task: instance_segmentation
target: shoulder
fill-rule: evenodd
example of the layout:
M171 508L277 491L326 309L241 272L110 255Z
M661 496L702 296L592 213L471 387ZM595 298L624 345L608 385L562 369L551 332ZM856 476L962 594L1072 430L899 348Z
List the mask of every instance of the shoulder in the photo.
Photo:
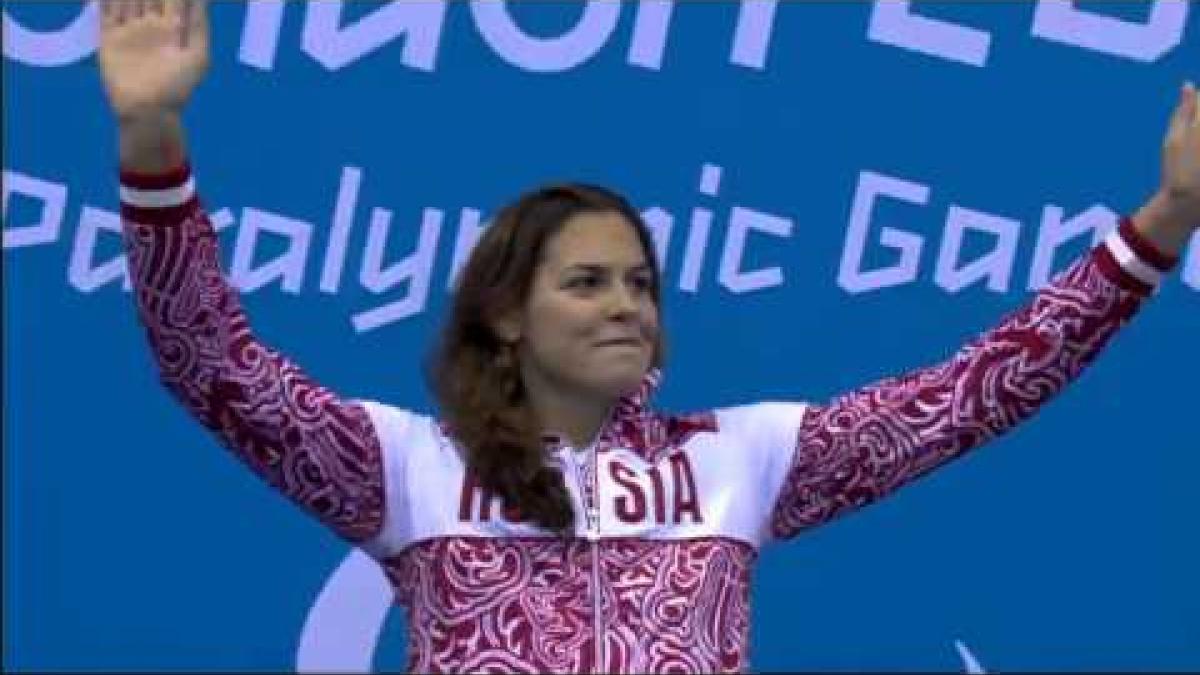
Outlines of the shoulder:
M350 402L364 409L380 436L383 437L407 433L414 427L423 424L427 419L424 415L393 405L369 399L354 399Z
M774 401L763 401L715 409L712 413L720 430L725 434L754 439L776 438L781 434L792 435L799 429L804 413L810 407L806 402Z
M765 451L770 452L775 449L794 445L804 414L809 405L801 402L773 402L768 401L744 404L688 413L672 413L654 412L646 429L647 450L653 455L656 450L688 446L697 449L719 449L719 454Z
M426 451L440 452L451 449L455 444L444 424L434 416L380 401L367 399L355 399L351 402L361 407L366 413L386 453L409 455L415 452Z

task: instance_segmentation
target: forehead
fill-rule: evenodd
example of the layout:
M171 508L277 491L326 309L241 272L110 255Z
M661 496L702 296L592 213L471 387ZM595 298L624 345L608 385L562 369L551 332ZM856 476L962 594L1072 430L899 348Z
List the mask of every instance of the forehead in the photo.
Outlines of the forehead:
M649 264L634 225L621 214L614 212L587 212L574 215L565 222L563 226L547 243L544 255L546 264L559 268L580 264L630 267Z

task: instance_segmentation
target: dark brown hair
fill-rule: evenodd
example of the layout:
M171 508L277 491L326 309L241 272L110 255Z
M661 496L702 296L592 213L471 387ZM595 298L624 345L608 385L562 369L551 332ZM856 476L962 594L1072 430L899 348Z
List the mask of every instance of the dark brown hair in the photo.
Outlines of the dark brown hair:
M640 214L621 196L602 187L568 182L532 190L498 212L491 225L485 229L460 274L442 333L430 360L427 375L440 409L441 418L465 454L466 465L483 487L502 497L504 505L540 527L567 535L574 527L574 514L561 471L546 465L542 432L525 395L517 352L497 335L493 328L496 319L524 307L548 241L576 214L591 212L617 212L633 225L652 271L652 299L661 312L659 266L650 234ZM661 333L655 348L654 365L660 365L663 352Z

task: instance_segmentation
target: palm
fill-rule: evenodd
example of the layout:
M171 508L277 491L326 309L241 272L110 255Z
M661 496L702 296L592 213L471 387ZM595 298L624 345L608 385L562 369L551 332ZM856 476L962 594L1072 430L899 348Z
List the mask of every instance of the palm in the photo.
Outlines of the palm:
M207 19L203 2L176 0L136 3L125 0L103 0L98 58L102 77L111 105L119 117L132 116L143 110L181 110L208 66Z

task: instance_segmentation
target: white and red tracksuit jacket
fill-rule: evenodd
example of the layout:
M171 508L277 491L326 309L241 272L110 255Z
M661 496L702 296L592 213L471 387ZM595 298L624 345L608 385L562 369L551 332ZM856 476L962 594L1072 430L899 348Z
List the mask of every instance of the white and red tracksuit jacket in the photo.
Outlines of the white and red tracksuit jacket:
M255 339L235 292L221 275L215 233L196 196L189 167L156 175L121 174L122 212L136 302L165 385L180 402L265 481L381 563L407 613L409 666L413 671L710 672L746 670L751 574L759 548L869 503L1013 427L1076 377L1134 312L1175 260L1156 251L1125 219L1109 237L1033 297L1031 302L940 364L876 383L822 404L763 402L687 416L662 415L645 407L647 388L620 401L593 446L578 451L548 442L547 458L561 466L578 515L574 537L555 538L521 521L473 482L451 440L433 418L379 403L346 399L319 386L284 356Z

